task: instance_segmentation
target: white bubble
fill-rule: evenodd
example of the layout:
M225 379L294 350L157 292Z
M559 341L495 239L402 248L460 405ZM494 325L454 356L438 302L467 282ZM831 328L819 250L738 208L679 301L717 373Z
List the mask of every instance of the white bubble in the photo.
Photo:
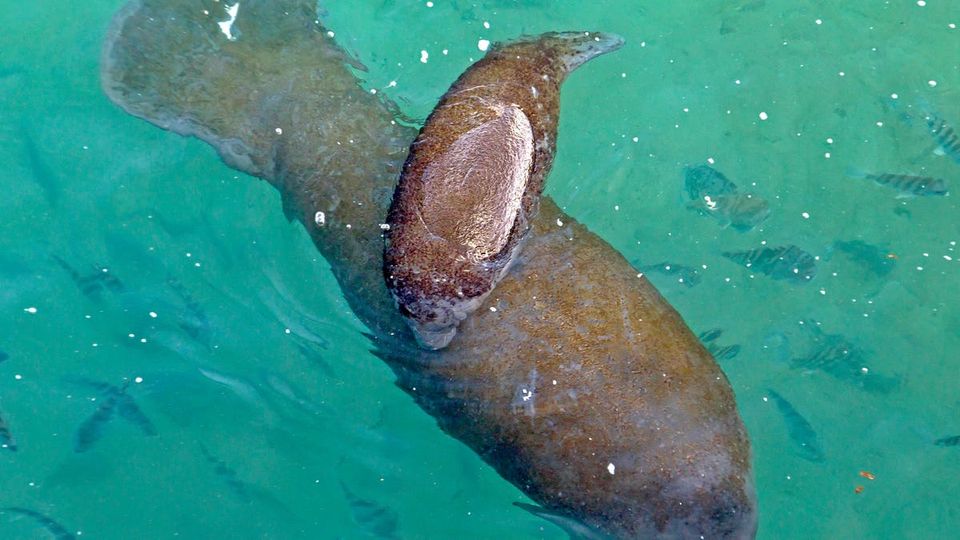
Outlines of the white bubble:
M427 63L429 57L429 53L425 50L421 50L420 55L420 59L421 63Z
M609 474L614 475L616 467L615 466L613 463L609 463L607 467Z
M158 316L159 315L155 312L152 311L148 313L151 318L157 318Z
M479 50L482 51L487 51L490 45L490 41L485 39L480 39L477 45Z
M768 119L768 114L765 112L760 112L759 115L760 120L762 120L764 121Z
M38 311L36 307L31 307L33 306L26 308L25 307L24 311L30 314L36 314L37 312Z

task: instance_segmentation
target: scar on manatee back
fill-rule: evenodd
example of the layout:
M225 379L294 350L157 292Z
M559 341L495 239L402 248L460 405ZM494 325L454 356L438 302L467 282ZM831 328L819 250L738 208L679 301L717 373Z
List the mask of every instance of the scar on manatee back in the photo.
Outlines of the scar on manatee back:
M510 267L527 233L553 160L559 112L559 87L568 74L590 59L619 48L623 40L617 36L584 32L548 33L495 46L486 57L469 68L446 93L411 146L387 219L384 273L388 287L422 347L437 350L448 345L461 321L477 309Z

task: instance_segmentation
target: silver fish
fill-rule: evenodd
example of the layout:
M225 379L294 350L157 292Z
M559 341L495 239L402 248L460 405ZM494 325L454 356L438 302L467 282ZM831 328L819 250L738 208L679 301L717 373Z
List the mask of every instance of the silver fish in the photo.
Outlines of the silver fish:
M779 247L766 247L747 251L729 252L722 253L723 256L747 268L767 275L774 279L800 283L809 282L816 274L816 262L814 256L793 244Z
M811 461L819 462L824 460L824 454L819 444L817 434L810 423L800 414L792 404L772 389L768 389L767 393L773 399L785 421L790 437L801 448L801 456Z

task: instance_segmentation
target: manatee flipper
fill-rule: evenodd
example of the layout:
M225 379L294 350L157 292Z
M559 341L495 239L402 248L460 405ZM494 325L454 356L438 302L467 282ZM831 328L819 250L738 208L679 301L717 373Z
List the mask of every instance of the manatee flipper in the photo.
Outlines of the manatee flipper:
M564 530L568 535L571 540L611 540L611 537L580 521L565 515L547 510L539 506L529 504L520 502L514 502L513 505L523 509L535 516L546 520Z

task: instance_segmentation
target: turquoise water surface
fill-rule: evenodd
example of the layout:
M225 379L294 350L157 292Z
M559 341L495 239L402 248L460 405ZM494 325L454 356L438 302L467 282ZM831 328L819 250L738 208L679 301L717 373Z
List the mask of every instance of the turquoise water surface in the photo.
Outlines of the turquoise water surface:
M625 48L582 67L564 86L558 155L546 192L644 272L712 348L729 379L752 440L760 514L759 538L950 538L960 529L960 426L960 163L938 151L925 117L960 127L960 4L956 0L819 2L772 0L646 2L626 1L322 1L322 21L364 66L364 86L390 96L413 121L423 120L452 81L481 53L477 43L554 30L603 30L625 36ZM392 372L375 356L331 273L301 226L287 221L274 188L225 166L208 145L155 128L112 105L100 90L98 54L110 19L122 0L7 2L0 14L0 389L0 417L10 434L0 452L0 508L0 538L299 538L564 538L563 531L510 504L526 498L467 448L447 435L394 384ZM708 164L769 206L769 217L748 231L693 210L684 187L684 168ZM745 269L727 253L794 245L816 258L812 279L771 279L758 262ZM887 173L942 178L954 194L903 198L897 188L857 176ZM115 418L96 417L112 399Z

